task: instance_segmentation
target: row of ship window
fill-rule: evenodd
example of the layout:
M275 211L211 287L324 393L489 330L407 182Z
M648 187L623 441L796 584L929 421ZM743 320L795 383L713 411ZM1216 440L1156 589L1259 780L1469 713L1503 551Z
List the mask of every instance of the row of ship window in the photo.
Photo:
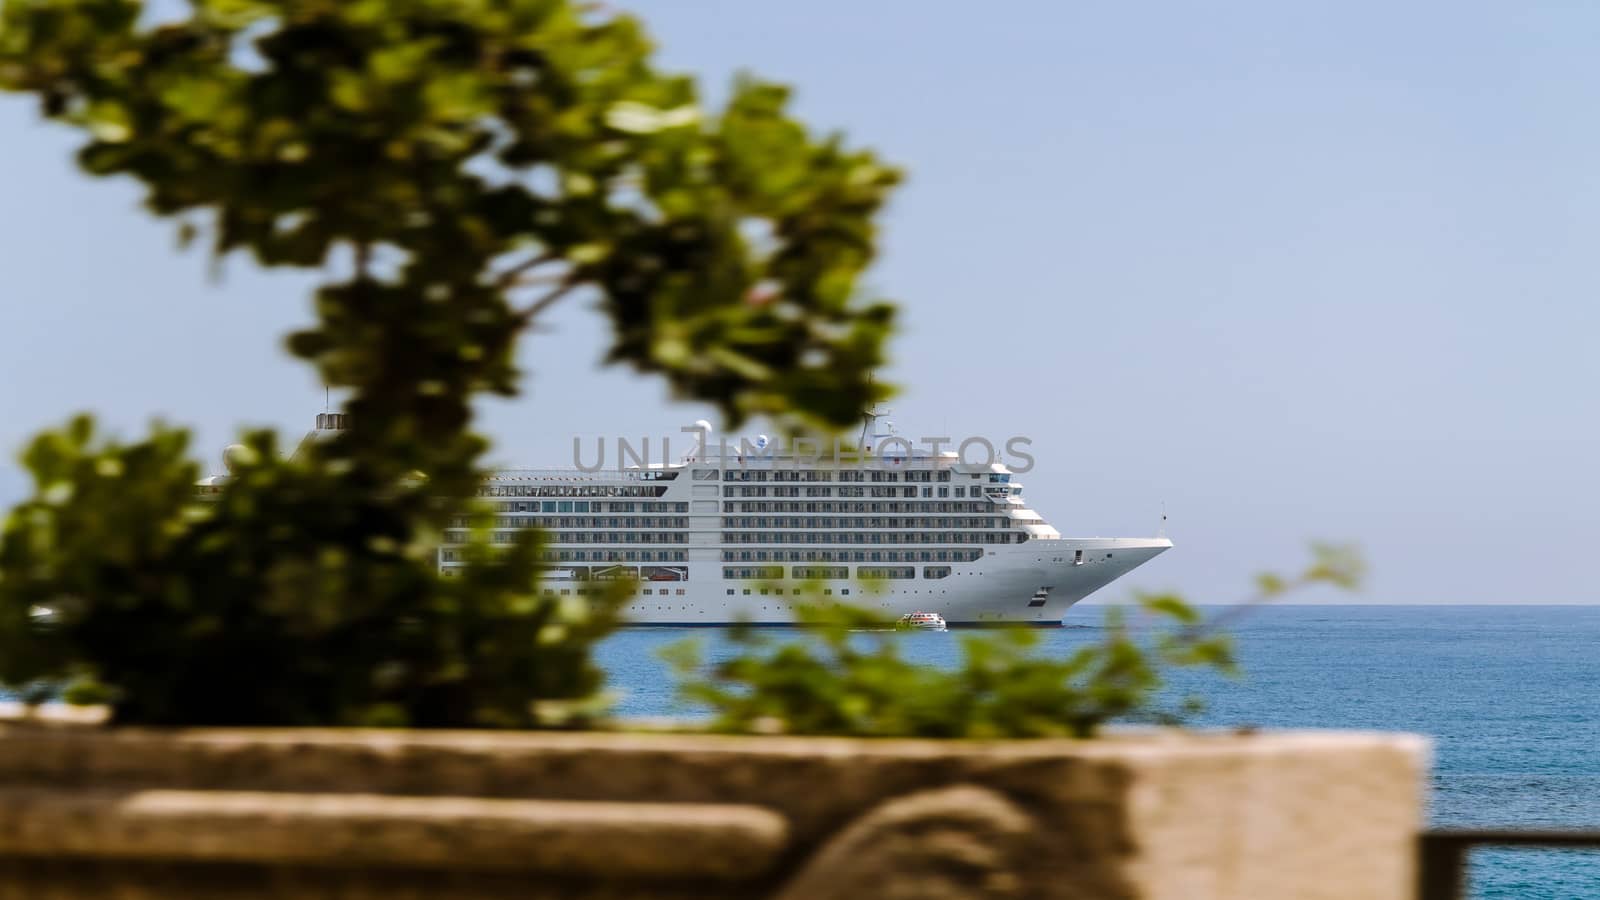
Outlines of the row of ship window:
M1001 517L921 516L880 517L723 516L722 527L765 528L976 528L988 529L1003 528L1010 524L1043 524L1037 516ZM635 529L639 528L686 529L690 524L688 516L605 517L601 516L498 516L486 523L498 528L580 528ZM457 517L451 520L452 527L465 527L469 520L465 517ZM912 511L926 513L927 509L912 507Z
M724 550L721 557L724 562L903 562L970 562L982 558L984 551L980 549L895 550L746 550Z
M723 518L723 527L766 528L776 527L781 528L972 528L991 529L1005 527L1007 519L999 517L834 517L830 516L808 517L729 516Z
M577 516L499 516L492 519L494 527L507 528L688 528L689 517L662 516L631 517Z
M578 587L576 588L544 588L542 592L544 596L567 596L571 595L584 596L591 594L600 596L605 593L604 589L598 588L591 589ZM684 595L687 590L680 588L673 589L663 588L642 588L641 593L646 596L657 595L657 596ZM748 596L758 594L762 596L776 595L782 597L786 591L782 588L762 588L756 589L744 588L742 594ZM798 597L809 593L797 588L791 590L789 594ZM446 577L459 577L460 571L448 570L442 574ZM833 588L824 588L820 593L825 596L833 596L835 592ZM849 596L852 590L843 588L838 590L841 596ZM736 589L728 588L725 593L731 597L737 593Z
M846 562L970 562L981 558L984 551L980 549L863 550L761 550L746 549L742 550L722 550L722 562L796 562L819 563ZM596 550L549 550L541 552L541 559L550 562L687 562L687 550L652 550L628 548ZM441 549L440 559L445 562L459 562L464 560L464 553L454 549Z
M561 513L628 513L635 512L658 513L689 512L689 503L682 501L536 501L532 502L505 502L498 505L500 512ZM465 517L458 517L462 525L466 524Z
M552 562L685 562L689 556L685 550L653 550L629 549L627 550L573 550L545 551L540 554L542 560Z
M950 482L953 474L947 469L935 472L931 470L835 469L778 469L730 469L722 472L722 480L748 482L859 482L890 483L901 482ZM693 480L717 480L717 469L696 469Z
M837 488L837 497L908 498L949 498L950 488L942 486L938 488L910 486L883 486L856 488ZM723 497L802 497L802 488L793 486L730 486L723 487ZM805 488L803 496L830 496L830 488ZM972 496L981 496L974 486ZM1011 489L1011 493L1020 493L1020 489ZM995 494L1004 494L1003 489Z
M667 531L600 532L581 531L545 531L541 537L552 543L603 544L688 544L688 533ZM519 541L519 532L495 532L490 539L492 543L509 544ZM446 531L445 543L459 544L469 542L469 533Z
M722 473L721 480L733 482L914 483L949 482L953 480L951 471L874 469L806 470L762 469L731 469ZM542 484L493 484L480 487L478 497L603 497L626 496L645 497L660 496L668 487L660 484L629 484L546 483ZM677 477L676 470L626 473L626 478L654 482L671 481ZM969 473L969 479L994 484L1009 484L1010 475L998 473ZM694 472L694 480L717 480L717 470L701 470Z
M541 485L491 485L479 489L478 496L495 498L514 497L659 497L668 489L666 485L617 485L595 484L545 484Z
M994 506L985 502L934 502L930 503L880 502L805 502L783 501L742 501L722 503L723 512L787 512L832 513L861 512L877 514L886 513L913 513L921 515L938 512L943 513L986 513L994 511Z
M633 549L607 550L550 550L541 552L540 559L547 562L686 562L688 554L683 550L655 550ZM439 554L443 562L464 562L465 556L460 550L442 549Z
M725 486L722 493L726 497L753 496L827 498L835 497L846 498L880 497L941 499L956 498L982 498L989 494L1000 496L1012 494L1020 495L1022 488L982 488L973 484L969 495L967 487L958 485L953 487L882 486L878 487L852 486L810 486L804 487L779 485L768 487Z
M969 543L994 544L1025 543L1029 536L1024 533L1001 532L969 533L888 532L726 532L722 534L723 543L834 544Z
M586 596L590 594L600 596L607 592L601 588L593 588L576 587L572 588L544 588L542 592L544 596ZM682 588L642 588L641 593L646 596L684 596L687 590ZM757 594L764 596L773 595L782 596L785 592L783 588L762 588L756 589L744 588L741 593L746 596ZM442 574L446 577L460 577L460 570L445 570ZM834 588L824 588L821 595L830 596L834 595ZM849 596L851 592L849 588L841 588L838 593L842 596ZM793 589L790 593L794 596L801 596L805 593L800 589ZM736 589L728 588L725 593L731 597L736 594Z
M759 589L743 588L742 594L749 597L753 592L763 596L772 595L783 596L784 588L770 588L764 587ZM794 596L803 596L806 592L800 589L793 589L790 593ZM835 590L831 588L824 588L821 593L826 596L832 596ZM849 596L851 592L848 588L839 589L839 594L843 596ZM728 596L736 595L735 589L730 588L725 591Z
M592 593L597 596L603 595L605 591L599 588L590 589L581 587L556 589L548 588L543 589L543 595L548 596L566 596L571 595L584 596ZM673 589L663 588L643 588L641 594L648 596L652 595L667 596L674 594L680 596L685 594L686 590L682 588Z
M592 594L596 596L602 596L607 593L606 589L598 587L593 588L581 587L559 588L547 588L542 589L543 596L568 596L572 595L585 596ZM643 588L641 593L647 596L654 595L665 596L674 595L681 596L686 593L686 589L682 588L671 589L667 588ZM460 577L462 570L456 569L445 569L441 574L445 577Z
M768 532L755 532L723 532L722 539L725 544L916 544L952 543L959 544L1005 544L1026 542L1027 534L1004 532L945 533L920 532ZM688 532L634 531L612 532L564 531L547 531L542 536L550 543L584 544L688 544ZM447 530L444 534L444 544L458 545L470 542L470 532ZM495 532L490 539L493 544L513 544L519 540L519 532Z
M725 579L773 581L784 578L784 568L780 566L758 566L754 567L725 567L722 574ZM867 579L907 580L916 578L916 566L859 566L856 573L858 578ZM791 568L792 578L804 580L827 579L845 579L850 577L849 568L844 566L830 567L796 566ZM949 576L952 571L950 566L924 566L923 579L941 579Z

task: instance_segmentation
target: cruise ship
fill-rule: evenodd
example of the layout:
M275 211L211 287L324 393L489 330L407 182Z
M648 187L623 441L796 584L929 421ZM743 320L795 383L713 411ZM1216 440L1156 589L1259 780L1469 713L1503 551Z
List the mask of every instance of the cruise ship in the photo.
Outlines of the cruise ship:
M1166 538L1065 538L1030 507L1013 472L1000 462L965 463L956 452L919 452L896 438L881 415L869 414L861 440L865 462L833 465L767 448L763 437L750 452L708 452L712 426L700 421L699 451L676 462L595 469L505 469L494 472L479 491L493 518L492 541L512 542L521 529L543 529L549 571L540 589L546 594L579 597L600 591L597 582L621 579L635 583L623 610L627 623L643 625L791 624L794 604L851 604L894 618L913 612L938 612L951 627L1020 624L1058 627L1070 606L1172 546ZM439 551L440 572L449 577L464 565L460 546L469 539L470 521L455 519ZM318 426L342 427L343 415L325 413Z

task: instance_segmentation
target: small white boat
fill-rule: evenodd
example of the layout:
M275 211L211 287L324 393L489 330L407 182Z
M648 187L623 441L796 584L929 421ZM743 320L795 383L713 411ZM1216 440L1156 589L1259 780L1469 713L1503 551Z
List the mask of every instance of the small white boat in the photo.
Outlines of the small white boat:
M946 620L939 613L923 612L919 611L903 615L897 622L896 626L898 630L924 630L944 632L948 630Z

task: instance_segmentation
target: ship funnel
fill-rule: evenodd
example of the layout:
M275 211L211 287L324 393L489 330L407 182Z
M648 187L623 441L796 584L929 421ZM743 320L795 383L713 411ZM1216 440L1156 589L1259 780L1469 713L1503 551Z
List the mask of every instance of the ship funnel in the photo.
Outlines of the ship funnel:
M348 415L343 413L321 413L316 416L315 432L334 432L346 430L348 426Z
M297 458L312 444L333 439L350 426L350 415L343 413L324 412L316 415L314 429L303 438L291 455L291 459Z

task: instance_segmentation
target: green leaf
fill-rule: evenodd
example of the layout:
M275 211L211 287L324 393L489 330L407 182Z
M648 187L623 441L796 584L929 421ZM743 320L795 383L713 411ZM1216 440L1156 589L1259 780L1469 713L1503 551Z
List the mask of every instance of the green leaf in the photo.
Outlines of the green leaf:
M1137 599L1142 608L1149 612L1166 617L1186 625L1198 623L1201 617L1198 611L1176 594L1138 594Z

